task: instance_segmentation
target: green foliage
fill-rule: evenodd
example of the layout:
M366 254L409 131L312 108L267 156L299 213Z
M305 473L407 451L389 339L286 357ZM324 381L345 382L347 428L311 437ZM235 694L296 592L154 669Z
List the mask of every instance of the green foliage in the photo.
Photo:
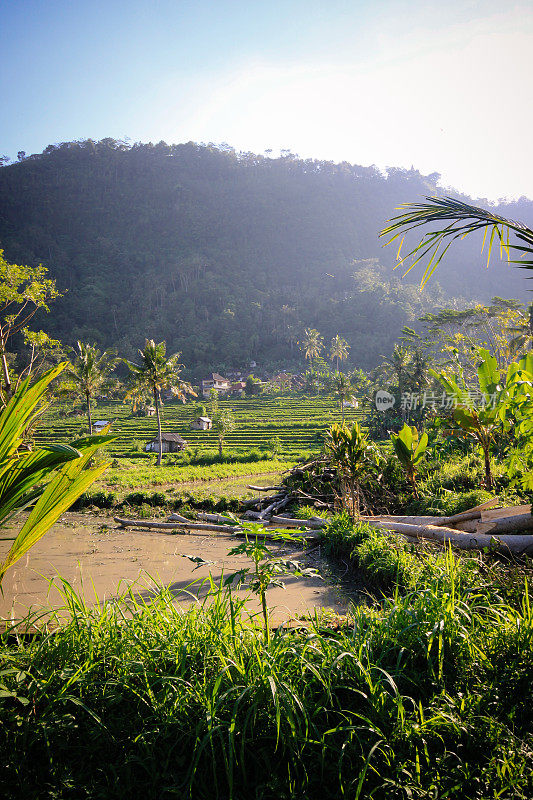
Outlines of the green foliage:
M23 510L30 509L29 515L15 537L11 537L12 544L6 557L0 565L0 585L7 570L17 562L35 543L39 541L54 523L107 468L107 463L88 469L89 463L100 446L113 438L106 436L88 437L74 441L69 445L51 445L28 452L21 449L25 430L39 414L48 386L66 367L64 363L48 371L31 386L29 377L22 382L0 415L0 525L4 526Z
M378 452L375 446L371 444L359 423L355 422L350 428L344 425L334 424L331 428L325 443L325 448L338 472L341 485L342 502L345 508L350 510L353 517L359 517L360 487L361 480L376 468L378 461Z
M266 543L266 537L257 534L257 527L240 519L234 518L235 522L244 530L246 540L227 551L229 556L246 556L253 561L253 568L245 567L236 572L225 577L224 585L230 585L236 582L239 587L247 588L260 598L267 643L270 638L270 629L266 593L269 587L284 587L282 576L303 577L319 577L316 569L302 567L298 561L276 557ZM291 532L277 531L278 539L290 542L299 541Z
M77 350L73 350L73 358L67 369L73 388L74 393L82 397L86 404L89 432L92 436L92 427L91 404L96 393L105 389L108 384L110 375L119 361L114 351L106 351L102 353L96 346L77 341Z
M426 798L528 800L533 794L532 718L533 616L523 580L531 587L531 572L522 575L521 597L503 601L475 564L449 556L428 557L412 588L374 604L358 604L344 627L334 630L318 617L308 630L277 630L267 641L262 627L255 627L237 595L206 583L208 599L183 611L170 588L138 585L92 608L65 582L60 586L69 616L48 635L17 638L3 632L0 639L2 661L0 752L3 760L2 787L5 800L19 800L24 796L66 796L81 787L88 798L163 797L170 786L185 797L288 798L386 797L395 800ZM380 568L392 577L403 569L384 560ZM509 569L501 571L501 583L512 576Z
M419 497L416 482L416 476L417 468L424 457L428 442L428 435L424 432L420 438L416 427L404 424L403 428L396 434L391 434L391 439L397 456L412 486L415 497Z
M387 245L401 237L397 258L402 265L412 259L406 273L429 255L429 260L421 281L422 287L426 284L455 240L464 238L477 231L484 230L483 245L484 249L487 234L490 230L487 263L488 267L494 240L498 243L501 258L505 252L508 261L527 269L533 269L533 231L524 224L504 217L494 211L487 210L450 197L426 197L426 203L407 203L403 205L405 211L390 220L390 225L381 231L380 236L391 236ZM446 226L425 233L421 241L411 249L407 255L401 258L400 253L404 238L409 232L427 224L440 226L443 222ZM509 242L511 231L518 240L518 244ZM516 251L517 258L512 260L510 256L510 250Z
M0 358L1 366L0 389L0 409L12 397L13 389L8 359L7 347L11 338L22 331L26 333L26 340L33 341L33 345L42 344L42 337L45 336L48 343L52 341L44 334L40 335L27 330L27 325L38 311L49 311L48 303L60 296L54 280L46 277L48 270L41 264L36 267L18 265L9 263L4 257L4 251L0 249Z

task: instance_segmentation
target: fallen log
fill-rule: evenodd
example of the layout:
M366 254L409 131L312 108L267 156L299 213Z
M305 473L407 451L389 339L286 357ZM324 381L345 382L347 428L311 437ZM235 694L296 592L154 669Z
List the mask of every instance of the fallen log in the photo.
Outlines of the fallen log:
M214 531L224 533L234 533L243 529L239 526L219 525L207 523L195 523L188 521L187 523L179 522L158 522L139 519L130 519L118 517L113 518L122 528L135 527L142 527L150 529L165 530L199 530Z
M256 505L261 505L266 502L271 501L278 500L284 497L286 494L279 494L273 496L269 498L265 497L258 497L247 500L242 500L242 505L246 508L250 508Z
M188 518L183 516L176 513L172 513L167 519L167 521L181 522L188 523L186 522L191 522L194 520L189 520Z
M444 525L448 525L464 521L475 519L480 519L482 511L488 508L495 503L498 502L498 498L495 497L477 506L447 517L443 517L440 524Z
M280 516L272 516L269 521L270 524L275 525L282 525L288 528L301 528L305 527L316 530L323 528L327 524L325 520L321 520L318 522L315 520L304 520Z
M524 505L505 507L482 511L481 516L481 522L489 522L498 519L511 517L526 514L531 514L531 504Z
M460 549L471 550L480 550L485 548L498 549L516 554L524 554L533 555L533 535L498 535L461 533L453 529L440 526L420 526L389 521L385 522L375 521L368 523L381 530L387 530L405 535L411 539L425 539L451 545Z
M174 522L170 523L130 519L115 517L115 521L123 528L136 527L165 532L180 531L195 533L202 531L212 531L224 533L230 533L239 538L244 538L249 534L239 526L218 525L205 523L206 524ZM265 530L259 522L257 534L268 539L279 540L279 538L274 531ZM302 531L301 535L298 535L296 541L313 542L318 540L315 534L310 535L309 532Z
M274 512L280 510L284 507L289 503L291 499L290 495L287 495L273 502L262 511L259 516L259 519L265 519Z
M529 513L495 519L491 522L484 523L480 523L482 526L488 525L492 526L488 530L491 534L510 533L517 531L533 530L533 516Z
M255 491L263 492L274 491L282 491L286 488L282 486L267 486L265 487L253 485L247 485L246 488Z

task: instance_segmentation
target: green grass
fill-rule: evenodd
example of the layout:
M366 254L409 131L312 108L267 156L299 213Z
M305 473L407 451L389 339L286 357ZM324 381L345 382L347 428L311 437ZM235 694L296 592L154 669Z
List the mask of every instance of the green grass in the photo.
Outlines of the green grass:
M308 631L278 631L267 642L262 627L252 625L233 596L212 586L211 599L184 612L175 607L171 593L160 586L146 602L130 590L119 601L88 609L67 585L63 593L73 619L50 634L17 639L5 633L1 642L2 674L0 743L3 795L8 800L23 798L197 798L247 800L251 798L364 798L477 800L531 798L533 791L533 681L533 615L523 581L531 582L531 568L520 562L512 566L428 553L417 556L418 567L403 559L403 579L391 586L388 598L354 608L352 624L335 632L317 618ZM351 527L344 517L328 532L355 554L359 568L371 575L372 583L388 584L401 559L414 551L380 535L373 540L366 527Z
M147 465L143 462L121 459L118 467L109 469L101 483L113 488L129 488L159 486L169 484L176 485L195 482L205 482L247 475L255 475L283 471L290 468L294 462L269 459L242 463L223 463L204 466L178 466L166 466L165 462L158 468L151 464Z

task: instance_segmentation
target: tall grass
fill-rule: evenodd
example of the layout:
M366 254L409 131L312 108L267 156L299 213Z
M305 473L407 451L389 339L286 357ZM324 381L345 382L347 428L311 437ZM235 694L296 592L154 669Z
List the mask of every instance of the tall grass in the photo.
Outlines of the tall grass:
M268 641L232 592L211 585L207 600L183 611L168 588L153 587L151 593L128 590L118 599L90 609L66 583L63 588L69 622L34 637L3 635L0 744L4 798L73 798L317 798L532 798L533 730L532 720L533 616L527 592L514 604L504 601L482 575L448 553L434 561L430 555L406 592L396 587L388 600L354 608L352 624L338 631L329 630L317 616L308 630L276 630Z

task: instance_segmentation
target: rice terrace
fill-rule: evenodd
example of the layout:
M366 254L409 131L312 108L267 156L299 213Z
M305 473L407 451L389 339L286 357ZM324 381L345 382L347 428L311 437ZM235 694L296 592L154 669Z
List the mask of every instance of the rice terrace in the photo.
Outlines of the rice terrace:
M523 0L510 4L315 0L305 3L176 2L34 3L5 3L0 182L0 800L533 800L533 300L533 169L530 154L533 9ZM505 97L505 115L494 113L496 98Z

